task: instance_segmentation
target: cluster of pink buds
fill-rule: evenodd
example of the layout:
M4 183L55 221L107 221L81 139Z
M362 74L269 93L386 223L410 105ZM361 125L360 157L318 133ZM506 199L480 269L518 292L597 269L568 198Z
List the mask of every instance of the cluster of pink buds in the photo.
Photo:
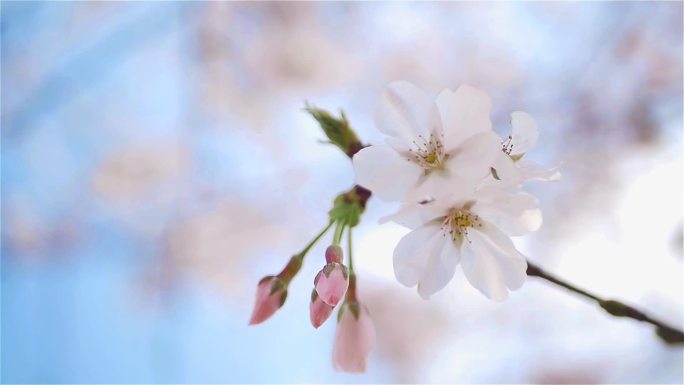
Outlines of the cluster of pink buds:
M330 245L326 251L326 264L323 268L316 276L314 283L315 286L311 296L310 313L311 324L316 328L320 327L328 318L334 308L344 296L347 290L349 283L349 271L347 267L342 264L343 254L342 248L338 245Z
M351 255L351 239L349 243L349 268L343 263L344 253L339 242L346 224L338 222L333 244L326 249L325 256L326 263L316 276L310 302L310 320L314 328L319 328L330 316L336 306L340 303L337 320L338 324L333 349L333 367L339 371L361 373L366 371L368 355L375 345L375 328L366 308L358 302L356 294L356 282ZM288 284L299 271L304 257L313 244L335 223L332 221L300 254L293 256L281 273L275 276L265 276L258 284L255 305L249 325L262 323L275 313L286 301ZM350 238L352 226L348 226Z

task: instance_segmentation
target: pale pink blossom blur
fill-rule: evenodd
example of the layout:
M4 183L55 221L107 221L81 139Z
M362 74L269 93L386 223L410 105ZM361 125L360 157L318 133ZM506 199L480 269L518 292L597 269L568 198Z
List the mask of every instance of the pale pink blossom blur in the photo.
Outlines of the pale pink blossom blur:
M370 351L375 348L376 340L376 334L373 322L366 308L360 304L353 302L351 303L345 303L340 310L342 314L338 322L333 349L333 365L335 370L352 373L364 373L367 369L367 361Z
M321 300L317 293L315 289L313 289L310 305L310 319L312 324L315 328L319 328L329 317L333 311L334 307L329 305Z
M334 262L332 263L328 263L317 275L315 281L315 289L322 301L331 306L335 307L344 296L349 285L349 275L346 266L339 263Z
M259 283L257 289L255 306L250 320L249 325L255 325L263 322L272 316L283 304L287 294L286 287L281 280L274 276L263 278Z

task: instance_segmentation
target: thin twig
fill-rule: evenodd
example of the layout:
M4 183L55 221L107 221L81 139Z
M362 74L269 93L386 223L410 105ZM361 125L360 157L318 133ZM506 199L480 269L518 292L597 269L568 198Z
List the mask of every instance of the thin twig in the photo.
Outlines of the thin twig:
M656 327L656 334L668 344L680 344L684 343L684 334L683 332L649 316L643 312L633 307L616 300L609 300L603 299L571 284L555 276L550 274L541 268L528 261L527 275L540 278L559 286L563 287L579 295L594 301L603 309L610 314L617 317L625 317L652 324Z

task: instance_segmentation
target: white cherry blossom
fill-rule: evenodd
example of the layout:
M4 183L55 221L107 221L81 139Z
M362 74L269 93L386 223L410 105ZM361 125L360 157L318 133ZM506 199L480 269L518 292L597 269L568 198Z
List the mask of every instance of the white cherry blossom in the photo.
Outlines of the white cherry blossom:
M378 129L387 136L386 143L364 148L354 156L353 161L357 183L371 190L382 199L388 201L404 200L418 201L450 189L456 179L475 184L489 174L491 166L500 152L500 139L492 130L490 119L491 102L487 94L472 87L463 85L455 91L444 89L434 101L420 88L404 81L391 82L382 94L375 113L375 123Z
M509 234L523 234L537 229L541 224L541 215L536 198L530 194L504 190L488 186L473 190L464 189L450 196L445 196L428 203L420 204L406 204L395 214L385 218L414 229L401 239L394 251L394 269L397 280L407 287L417 286L418 293L426 299L446 286L452 278L459 263L471 285L493 300L502 301L508 297L508 291L520 288L525 281L527 264L524 256L518 252L510 238Z
M495 159L493 166L495 178L512 185L519 185L529 180L552 181L557 180L561 177L558 168L547 169L540 165L530 161L523 159L523 155L531 149L536 144L539 134L538 126L534 118L530 114L520 111L516 111L511 114L511 122L512 132L507 138L503 140L501 150Z

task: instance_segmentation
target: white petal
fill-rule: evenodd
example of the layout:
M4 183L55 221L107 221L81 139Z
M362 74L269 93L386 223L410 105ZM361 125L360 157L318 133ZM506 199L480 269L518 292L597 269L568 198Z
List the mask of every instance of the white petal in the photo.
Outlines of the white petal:
M371 190L376 195L383 200L388 201L398 200L402 198L411 187L415 185L420 175L424 171L418 165L405 159L390 147L383 145L377 145L364 148L353 156L353 163L356 179L356 183Z
M508 289L515 290L522 286L526 278L527 263L524 257L516 250L509 239L494 227L490 225L482 232L478 230L469 231L469 237L470 243L463 244L465 249L471 249L469 253L464 253L462 265L466 277L470 283L488 297L496 301L504 301L508 296Z
M504 215L500 221L503 229L505 229L508 234L514 236L527 234L538 230L541 226L543 222L542 214L540 208L525 210L518 216L506 218Z
M507 287L512 290L520 288L525 281L526 277L527 264L526 259L515 247L511 239L495 226L485 222L482 228L477 229L484 235L483 239L492 247L492 254L496 255L500 261L502 268L504 279Z
M442 119L442 124L446 149L450 151L457 147L466 139L476 134L492 130L490 118L491 106L491 100L486 93L468 85L462 85L454 92L448 89L443 90L439 95L436 102Z
M446 235L443 239L440 252L432 254L425 274L418 285L418 293L424 299L428 300L432 295L441 290L452 280L456 267L460 260L460 252L450 237Z
M397 81L389 84L385 89L376 107L375 114L375 123L380 131L392 137L403 140L408 146L421 135L426 138L433 132L441 133L441 120L435 103L429 95L411 83L404 81Z
M385 139L386 144L400 154L404 154L408 152L411 148L403 139L399 139L395 137L388 136Z
M554 181L559 180L561 175L557 167L547 169L536 163L522 159L517 162L517 166L524 180Z
M535 231L541 226L542 222L541 211L538 206L538 199L529 193L521 192L513 192L494 187L489 187L478 190L478 195L477 200L471 211L494 223L508 234L513 235L520 235Z
M454 151L450 153L450 157L445 165L448 171L463 178L468 182L476 182L488 175L496 157L500 151L500 139L492 130L474 135L466 140Z
M439 225L431 223L418 228L405 235L399 242L396 247L393 254L393 263L395 275L398 281L407 287L411 287L419 283L421 279L425 274L429 264L431 256L440 252L440 248L443 242L443 233Z
M510 154L522 154L528 151L536 144L539 134L538 127L534 118L528 113L520 111L516 111L511 114L512 138L511 144L514 145Z
M412 229L415 229L437 218L445 215L445 209L440 205L434 204L437 202L432 202L423 204L415 203L406 203L401 206L397 212L380 218L379 223L384 223L391 221Z
M409 191L406 196L406 201L419 202L429 200L435 200L437 204L433 205L446 209L450 208L458 202L463 200L463 198L472 194L476 186L475 184L462 178L457 174L452 172L447 168L444 170L434 170L418 179L416 186Z
M502 151L499 151L499 153L495 158L493 165L493 167L496 171L496 175L500 181L508 185L514 186L518 186L523 183L524 180L521 172L516 164L510 156Z
M477 289L489 298L498 301L504 301L508 296L508 291L506 287L501 268L496 257L491 254L483 241L476 231L471 231L469 235L470 242L464 241L462 248L462 259L461 264L464 274L471 285Z

